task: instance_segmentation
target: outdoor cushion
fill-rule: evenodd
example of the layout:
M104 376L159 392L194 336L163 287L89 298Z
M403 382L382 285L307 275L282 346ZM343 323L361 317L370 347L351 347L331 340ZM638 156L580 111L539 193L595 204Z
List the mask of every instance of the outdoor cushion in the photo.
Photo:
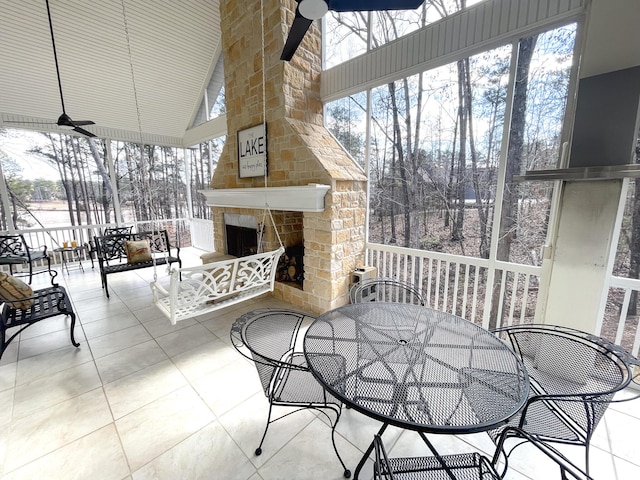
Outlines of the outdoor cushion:
M33 296L33 291L30 286L25 283L21 280L3 272L0 272L0 298L14 308L25 310L30 309L34 302L33 299L23 300Z
M148 240L141 240L137 241L125 241L125 247L127 255L127 259L128 263L137 263L148 262L152 260L150 245Z

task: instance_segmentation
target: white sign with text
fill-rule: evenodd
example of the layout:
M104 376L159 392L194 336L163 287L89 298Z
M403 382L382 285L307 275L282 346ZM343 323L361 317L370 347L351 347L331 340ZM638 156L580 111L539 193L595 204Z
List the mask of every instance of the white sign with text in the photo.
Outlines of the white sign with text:
M266 124L262 124L237 132L238 145L238 154L239 176L241 178L265 176L267 165L267 149Z

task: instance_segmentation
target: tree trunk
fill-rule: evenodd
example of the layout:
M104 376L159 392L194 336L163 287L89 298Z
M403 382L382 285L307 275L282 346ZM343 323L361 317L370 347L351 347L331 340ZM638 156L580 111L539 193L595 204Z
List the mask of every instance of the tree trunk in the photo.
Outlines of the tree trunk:
M397 165L400 176L402 197L399 203L403 206L404 220L404 246L409 248L409 239L411 228L411 208L410 197L408 189L407 168L405 160L405 151L403 145L402 133L400 128L399 109L397 102L395 85L392 81L389 85L390 98L392 105L393 126L394 134L394 147L397 153Z
M463 239L465 199L466 167L467 125L467 116L466 99L464 91L464 85L466 77L465 73L466 67L464 59L457 62L458 76L458 91L459 103L458 107L459 129L460 130L458 159L456 173L455 188L456 215L451 238L454 241L459 241Z
M512 114L508 144L505 184L503 193L502 210L499 227L499 239L497 247L497 260L509 261L511 244L515 239L516 235L518 208L518 184L512 180L515 175L520 174L524 147L524 137L526 122L527 92L530 66L536 43L537 35L520 41L516 68ZM497 313L500 302L499 298L501 287L501 271L496 271L496 276L493 288L493 296L490 323L490 327L495 327L498 323Z
M463 87L469 130L469 145L472 173L472 182L475 194L475 202L479 220L480 228L480 237L479 254L481 258L489 258L488 220L488 208L485 204L485 200L484 195L485 191L482 187L480 179L480 174L478 170L478 157L474 139L474 130L472 98L472 91L469 59L465 59L465 73Z

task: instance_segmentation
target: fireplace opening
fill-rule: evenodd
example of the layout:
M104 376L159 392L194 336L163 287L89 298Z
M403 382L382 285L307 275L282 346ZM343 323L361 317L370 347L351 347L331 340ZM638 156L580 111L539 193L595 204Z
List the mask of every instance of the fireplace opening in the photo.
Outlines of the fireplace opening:
M281 257L278 264L278 269L276 277L277 281L284 282L291 282L302 287L304 279L304 245L294 245L285 249L285 253Z
M255 254L257 253L257 229L226 224L227 253L236 257L242 257Z

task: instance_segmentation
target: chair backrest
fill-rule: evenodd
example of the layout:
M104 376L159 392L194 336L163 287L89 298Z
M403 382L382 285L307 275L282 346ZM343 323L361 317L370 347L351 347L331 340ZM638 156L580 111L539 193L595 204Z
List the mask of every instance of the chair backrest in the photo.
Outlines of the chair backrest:
M423 295L418 288L408 283L394 279L380 277L363 281L354 285L350 292L350 297L351 303L380 302L390 302L426 305Z
M94 237L96 249L99 259L106 261L117 259L126 258L125 242L132 239L132 234L111 234L109 235L104 235L100 237Z
M131 234L135 240L140 240L145 239L149 240L150 245L151 253L170 253L171 246L167 230L157 230L155 231L144 231L136 233Z
M132 233L133 226L123 226L121 227L105 227L103 234L104 235L128 234Z
M0 236L0 256L7 257L21 257L28 258L28 249L25 242L24 237L20 234L16 235L4 235Z
M281 368L294 368L296 367L287 361L294 353L299 331L304 319L309 318L305 313L284 309L262 309L249 312L238 318L232 326L230 336L233 344L238 351L255 363L265 395L269 396L273 376Z
M167 231L165 230L159 230L157 231L152 231L133 233L121 233L106 235L99 237L95 237L96 248L99 258L106 261L117 259L126 258L127 254L125 246L127 241L134 240L141 240L145 239L149 240L151 254L159 254L170 253L171 249Z
M620 347L602 338L577 330L561 326L532 324L507 327L495 330L495 333L508 342L524 363L530 376L532 397L550 394L555 396L551 400L558 415L571 419L566 423L587 442L607 409L615 394L628 386L633 379L632 364L638 361ZM562 439L564 434L559 431L554 432L544 420L542 412L549 410L539 402L535 406L533 402L524 412L529 431L538 421L545 431L543 437ZM541 417L535 418L539 412Z

